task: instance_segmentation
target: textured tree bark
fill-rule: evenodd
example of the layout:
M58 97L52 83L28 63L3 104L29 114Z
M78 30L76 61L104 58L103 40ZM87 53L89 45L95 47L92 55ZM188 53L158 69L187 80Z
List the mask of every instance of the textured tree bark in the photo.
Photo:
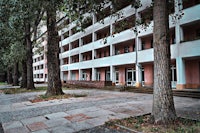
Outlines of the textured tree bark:
M52 1L48 1L48 6L46 10L47 10L47 32L48 36L47 49L47 60L48 78L48 86L47 90L46 95L59 95L64 94L62 90L62 87L60 77L60 71L59 54L59 41L58 34L56 26L56 3Z
M26 61L27 67L27 89L35 89L34 85L33 76L33 65L32 67L33 62L32 55L33 55L32 48L33 46L32 45L30 31L30 25L27 21L27 23L25 23L25 27L26 39L26 45L27 59L27 63Z
M25 60L23 60L22 63L22 77L21 84L20 88L27 88L27 65Z
M7 82L8 84L12 84L13 83L12 74L12 69L8 67L7 70Z
M171 81L170 60L170 51L169 30L169 21L168 16L169 18L167 6L168 2L167 0L154 0L153 14L154 20L154 29L153 33L154 47L154 87L153 100L153 104L152 117L155 123L164 124L168 124L174 121L176 117L176 112L174 106L173 96L171 86Z
M19 66L18 68L18 63L15 63L14 65L13 78L13 86L18 86L19 84L19 79L18 81L19 75L19 69L18 71Z

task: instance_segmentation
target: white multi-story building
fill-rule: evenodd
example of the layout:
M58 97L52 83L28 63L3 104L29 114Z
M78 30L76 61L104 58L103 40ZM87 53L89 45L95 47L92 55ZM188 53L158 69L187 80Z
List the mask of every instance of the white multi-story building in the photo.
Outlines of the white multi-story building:
M137 11L127 3L122 2L120 11L123 12L123 17L116 22L114 18L109 17L110 14L106 10L113 7L109 4L105 9L105 16L104 23L98 23L102 18L98 15L93 15L91 22L87 23L88 26L84 32L76 32L76 25L73 23L69 23L69 21L66 17L65 23L68 24L67 28L62 29L59 33L62 39L60 42L61 54L60 52L61 70L61 77L62 81L105 81L112 81L113 84L118 85L136 86L135 85L153 86L153 63L154 59L153 54L153 21L151 17L149 18L151 22L149 26L145 29L141 26L136 26L139 32L138 36L131 30L135 27L134 22L136 18L143 18L148 10L147 6L151 4L151 0L141 0L142 6ZM175 0L174 10L174 14L179 14L183 12L184 14L181 19L174 21L172 19L173 14L169 16L170 37L171 47L171 65L172 87L180 89L185 88L200 88L200 14L199 16L200 8L200 2L196 0L185 1L181 0ZM120 30L119 28L122 24L126 24Z
M39 44L39 45L33 49L33 70L34 82L39 83L47 82L47 78L48 74L47 69L47 58L46 54L47 48L47 39L44 38L46 37L42 37L38 40Z

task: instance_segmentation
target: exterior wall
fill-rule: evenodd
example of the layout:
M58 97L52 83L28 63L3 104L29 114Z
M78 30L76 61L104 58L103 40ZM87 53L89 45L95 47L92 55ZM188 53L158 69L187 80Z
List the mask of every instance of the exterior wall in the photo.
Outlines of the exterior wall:
M126 79L125 74L125 68L123 67L119 67L118 71L119 69L119 84L121 85L125 85L125 77Z
M186 68L185 66L186 72L186 88L200 88L200 59L198 60L194 60L186 61Z
M153 36L150 36L142 38L142 41L143 49L150 49L152 45L151 45L153 38Z
M105 68L103 68L100 70L100 74L101 76L100 77L100 81L105 81Z
M33 59L33 70L34 82L40 83L41 82L46 82L48 81L47 74L48 76L47 63L47 58L45 52L46 54L47 46L47 40L44 38L42 38L43 40L39 47L43 47L44 50L43 51L42 50L40 54L36 52L38 48L34 48L33 51L34 54Z
M74 78L76 78L72 80L79 80L79 71L77 70L75 70L71 72L72 74L71 75L71 79L73 74L74 74ZM68 80L70 80L69 78Z
M60 48L66 49L60 53L60 58L62 62L63 58L65 63L61 65L61 73L72 71L85 72L87 75L87 81L96 80L96 72L100 72L101 76L101 81L105 81L106 69L109 68L110 70L110 76L114 84L116 77L115 72L119 70L119 85L127 85L126 76L127 72L127 68L137 68L136 74L137 82L142 83L141 76L142 71L136 64L141 65L144 69L144 85L149 86L153 86L153 61L154 61L152 44L153 34L153 21L151 21L149 26L145 30L140 26L136 26L140 32L137 37L133 31L133 30L127 28L115 34L116 19L114 18L106 17L103 24L98 23L94 15L92 24L85 29L85 32L78 32L73 34L74 23L71 24L58 33L62 36L64 36L64 34L69 32L70 34L60 42ZM178 81L173 81L173 86L181 86L181 88L185 88L186 85L188 89L189 83L190 84L194 84L194 86L190 86L189 88L197 88L199 81L198 74L188 70L189 65L191 60L194 64L193 60L200 60L200 40L197 31L200 27L200 18L199 14L200 10L200 4L195 5L193 0L193 4L188 6L189 8L184 8L183 11L184 14L180 20L176 23L173 22L171 15L169 16L170 36L171 50L171 58L174 69L174 79ZM136 16L134 10L130 5L122 9L123 14L125 19L131 16ZM142 0L143 6L138 9L138 14L142 15L141 14L152 1ZM176 5L175 8L175 13L179 13L179 11L183 7ZM82 73L78 73L76 79L81 80ZM71 62L75 55L79 59L75 62ZM193 69L199 72L199 70L197 63ZM124 52L127 45L129 48L128 52ZM77 47L72 46L76 42ZM184 3L184 6L186 5L191 3ZM135 61L137 56L137 62ZM69 78L68 80L73 80ZM145 42L145 45L142 43ZM138 40L137 42L134 40ZM103 37L108 36L105 38Z
M144 70L144 81L145 81L144 85L147 86L153 86L154 73L153 72L153 64L145 64L144 66L143 64Z

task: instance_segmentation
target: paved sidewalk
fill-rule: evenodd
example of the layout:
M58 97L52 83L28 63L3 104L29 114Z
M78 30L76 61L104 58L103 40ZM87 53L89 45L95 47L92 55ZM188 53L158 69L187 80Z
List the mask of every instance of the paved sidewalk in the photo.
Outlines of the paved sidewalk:
M77 132L99 126L112 119L118 119L150 113L152 109L152 94L144 94L125 92L119 92L100 90L68 90L64 93L77 94L87 94L87 97L73 98L66 99L60 100L54 100L36 103L32 103L28 100L32 99L38 95L45 93L43 92L27 93L11 95L0 94L0 116L3 128L5 133L68 133ZM178 115L184 117L195 119L200 119L200 100L191 98L175 97L175 105Z

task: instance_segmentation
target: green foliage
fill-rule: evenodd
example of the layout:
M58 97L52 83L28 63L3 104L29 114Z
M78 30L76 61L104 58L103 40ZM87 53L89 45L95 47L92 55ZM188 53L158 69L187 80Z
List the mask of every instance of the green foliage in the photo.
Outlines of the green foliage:
M37 0L31 1L33 0L1 0L0 3L0 32L1 30L0 37L0 60L4 66L12 66L15 62L19 62L26 58L25 40L24 39L27 34L26 32L25 34L24 24L28 22L31 26L32 31L29 34L34 38L32 39L36 38L37 34L37 27L39 24L44 13L43 5L43 1ZM32 40L33 43L36 40Z

